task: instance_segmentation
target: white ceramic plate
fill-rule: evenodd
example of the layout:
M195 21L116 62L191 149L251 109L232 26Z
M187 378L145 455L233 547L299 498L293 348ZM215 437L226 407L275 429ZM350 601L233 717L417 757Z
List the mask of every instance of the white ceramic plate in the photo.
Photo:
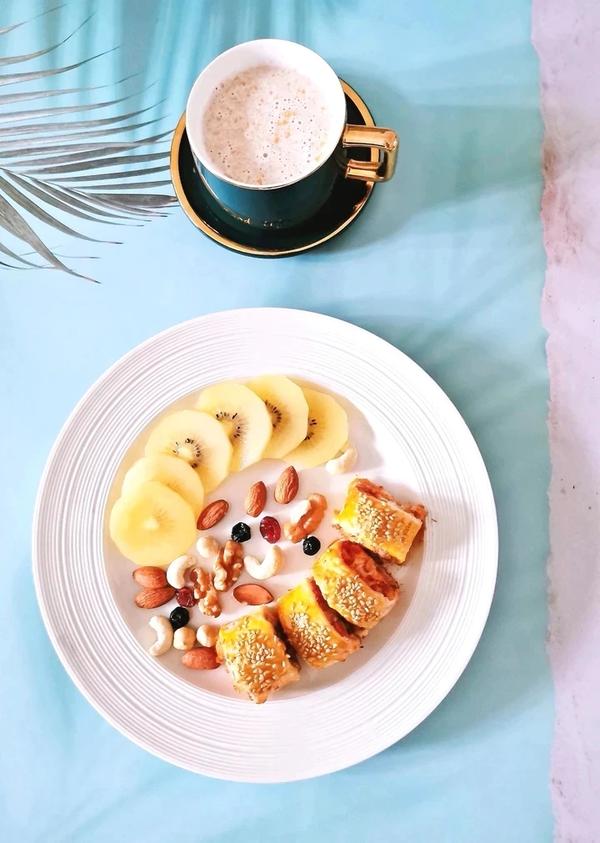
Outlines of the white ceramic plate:
M409 358L382 340L350 324L310 312L276 309L249 309L212 314L176 326L143 343L117 362L85 395L59 434L42 477L34 522L34 574L39 603L51 639L69 675L93 706L115 727L146 750L185 769L225 779L256 782L280 782L316 776L352 765L390 746L417 726L446 696L466 666L482 633L493 594L497 568L497 523L489 478L474 440L456 409L438 386ZM235 696L224 670L197 673L183 669L176 652L154 661L144 649L153 640L146 625L149 614L133 606L132 566L118 554L106 532L107 516L124 471L141 451L145 430L159 415L175 406L190 405L193 395L210 382L280 372L336 393L349 411L351 436L361 454L355 472L377 479L406 498L425 503L431 512L424 541L398 575L404 589L401 601L368 638L363 649L345 663L320 672L304 668L302 679L259 707ZM282 463L265 461L227 480L217 493L232 502L231 518L219 526L223 538L231 524L243 516L243 496L254 479L274 480ZM324 492L335 507L350 477L332 479L322 468L301 473L301 493ZM288 551L285 571L268 584L277 597L309 571L311 560L297 548ZM222 620L243 612L229 596ZM333 533L326 525L318 533L324 544ZM252 543L258 552L263 548L255 528ZM281 506L268 510L284 519Z

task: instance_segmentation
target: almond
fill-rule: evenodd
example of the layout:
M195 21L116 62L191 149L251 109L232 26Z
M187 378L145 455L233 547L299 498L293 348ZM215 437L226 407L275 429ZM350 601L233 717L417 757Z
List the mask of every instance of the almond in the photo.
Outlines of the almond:
M133 577L136 583L146 589L155 589L163 587L167 585L166 574L164 569L153 566L143 566L136 569L133 573Z
M206 530L210 529L222 520L229 510L229 503L225 500L222 499L212 502L206 506L199 516L196 527L200 530Z
M138 593L135 598L135 602L138 607L146 609L154 609L166 603L174 597L176 590L170 586L165 586L157 588L145 588Z
M260 481L253 484L248 491L245 501L245 510L248 515L255 517L259 515L265 507L267 495L267 490L264 482Z
M194 647L183 655L182 660L182 664L189 669L200 670L211 670L220 666L215 647Z
M233 588L233 596L239 602L254 606L267 604L273 601L273 596L264 586L253 583L247 583Z
M299 479L296 470L293 466L288 466L281 474L275 486L274 497L276 502L282 504L286 504L292 501L297 495L299 487Z

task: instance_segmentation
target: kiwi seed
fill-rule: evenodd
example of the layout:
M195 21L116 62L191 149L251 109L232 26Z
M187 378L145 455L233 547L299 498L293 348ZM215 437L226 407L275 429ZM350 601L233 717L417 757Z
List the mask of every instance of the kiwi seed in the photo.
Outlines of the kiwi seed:
M265 400L265 404L271 416L272 420L272 424L274 429L281 423L283 416L281 411L278 406L267 400Z
M193 469L197 468L200 463L200 461L202 450L198 442L190 437L186 437L183 441L175 441L174 446L171 450L175 456L181 456L180 451L184 449L189 450L191 446L194 455L192 460L189 464Z
M244 424L244 420L236 421L238 417L238 412L231 414L225 411L220 411L215 414L215 418L219 421L229 421L233 423L233 431L230 436L233 440L237 439L244 434L245 430Z
M308 431L304 441L309 441L312 437L313 433L310 429L311 427L315 428L318 424L318 422L316 418L309 418L308 423Z

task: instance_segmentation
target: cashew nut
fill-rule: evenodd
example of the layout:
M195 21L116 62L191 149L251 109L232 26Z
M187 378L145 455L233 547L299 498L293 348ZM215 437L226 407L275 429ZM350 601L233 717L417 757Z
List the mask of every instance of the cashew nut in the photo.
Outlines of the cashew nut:
M357 450L349 444L348 447L337 457L328 461L325 467L330 474L341 474L350 471L356 463L358 456Z
M203 624L197 629L196 638L200 645L206 647L211 647L215 646L219 632L219 628L220 627L208 624Z
M173 636L173 647L178 650L186 651L192 649L196 643L196 635L195 631L192 627L187 626L176 629Z
M149 625L156 633L156 641L151 646L148 651L150 655L156 657L162 655L170 649L173 643L173 630L170 621L165 616L155 615L150 618Z
M185 573L194 563L194 559L188 555L182 555L173 560L168 567L166 573L167 582L174 588L179 589L183 587L185 583Z
M196 542L196 550L201 557L207 559L216 557L218 555L220 548L218 541L212 536L207 535L207 536L202 535Z
M247 572L252 578L259 580L265 580L278 573L284 561L284 554L281 548L277 545L273 545L269 549L262 562L262 564L256 557L248 555L244 557L244 565Z

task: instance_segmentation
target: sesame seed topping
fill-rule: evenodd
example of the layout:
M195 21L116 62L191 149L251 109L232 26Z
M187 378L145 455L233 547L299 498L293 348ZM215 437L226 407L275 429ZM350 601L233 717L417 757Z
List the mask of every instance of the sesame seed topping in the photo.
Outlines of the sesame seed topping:
M378 619L379 613L378 601L371 595L366 593L364 585L356 574L343 577L336 578L335 585L335 593L336 603L343 609L342 614L350 621L358 626L372 623Z
M399 503L389 496L379 496L367 490L354 485L349 491L347 500L340 517L339 522L345 533L358 541L366 547L384 557L391 556L403 562L422 523L416 517L401 507Z
M302 656L308 661L320 663L326 662L335 651L337 647L330 630L324 625L310 619L306 611L296 604L292 606L288 621L289 634L293 644Z
M265 621L261 628L257 628L255 616L249 615L230 625L229 632L235 630L235 634L231 636L224 650L225 662L235 684L246 691L253 697L260 697L277 687L279 681L290 666L289 660L283 643L276 634L271 624Z

